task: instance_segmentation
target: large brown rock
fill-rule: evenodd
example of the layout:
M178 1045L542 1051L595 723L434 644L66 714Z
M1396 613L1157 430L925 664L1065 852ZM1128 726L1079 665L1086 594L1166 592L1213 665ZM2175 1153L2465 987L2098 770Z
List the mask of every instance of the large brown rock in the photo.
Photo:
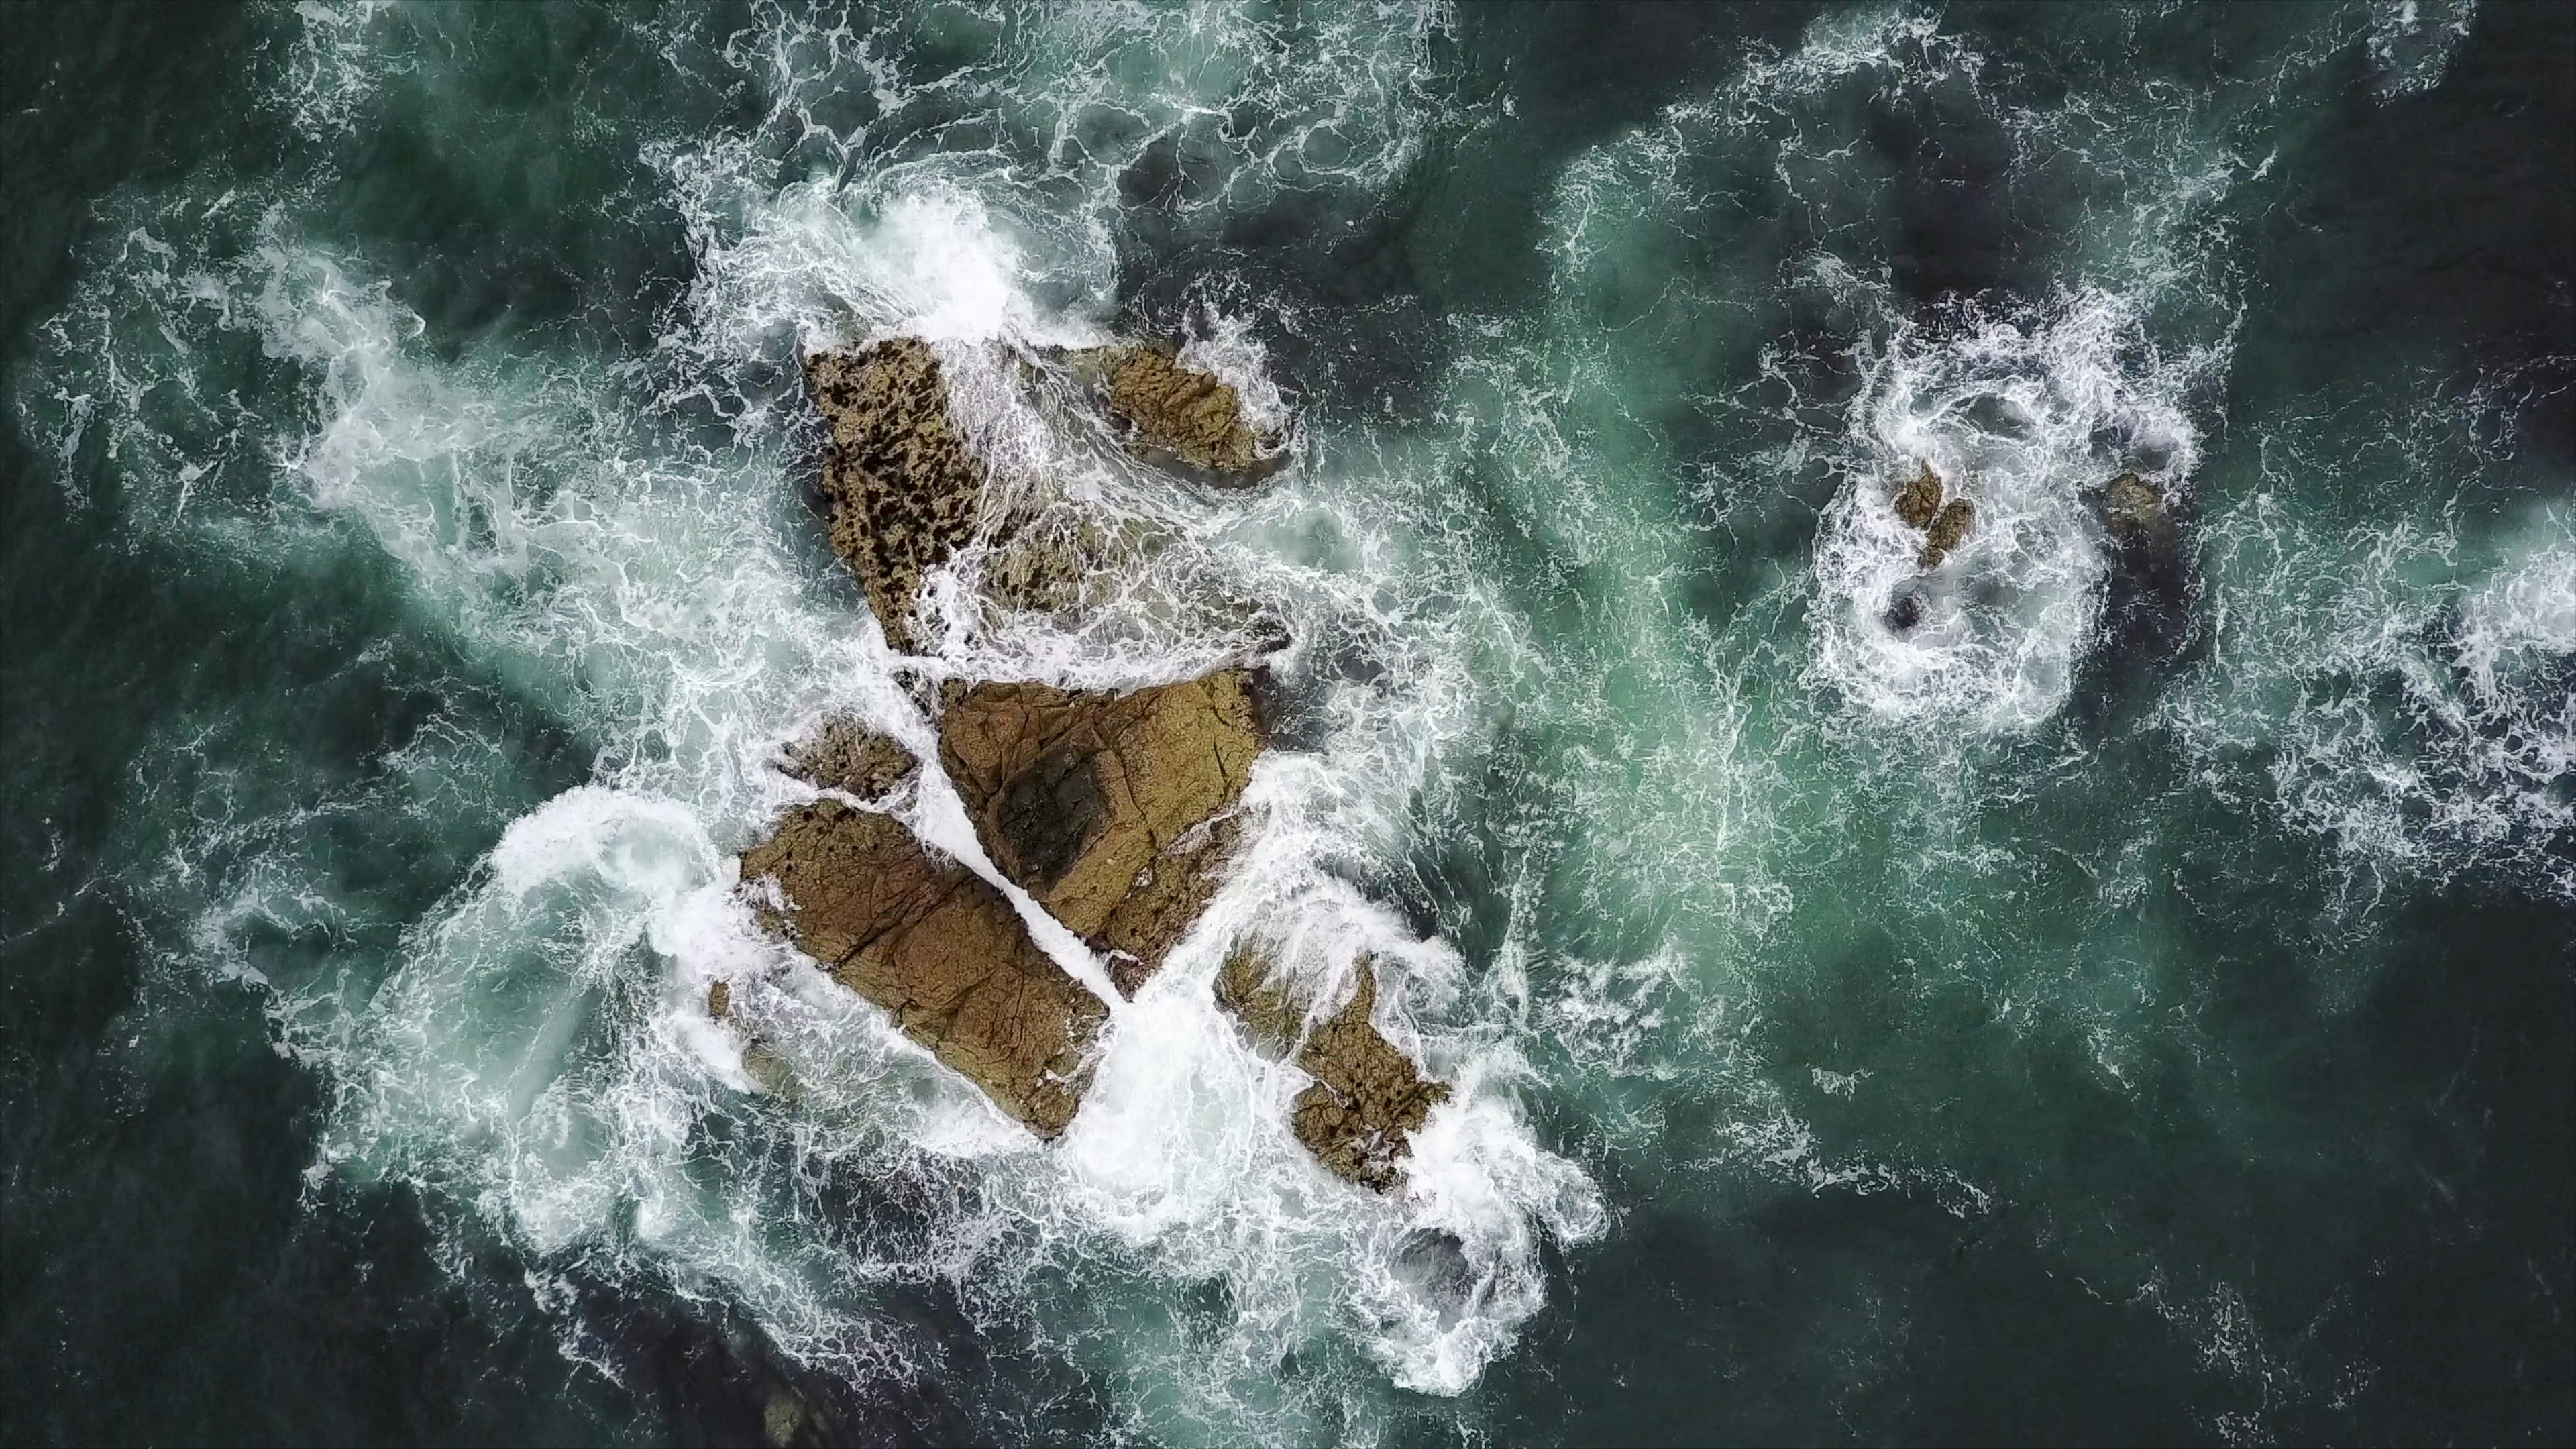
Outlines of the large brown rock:
M941 758L997 868L1101 954L1118 989L1132 997L1201 913L1239 842L1239 824L1232 814L1263 740L1248 670L1230 668L1196 680L1117 694L1009 682L950 687L941 723Z
M809 392L832 434L820 483L833 547L858 576L893 648L916 653L922 644L916 613L923 576L972 540L978 528L986 471L949 417L947 390L936 354L918 339L896 338L859 351L815 353L803 364Z
M1281 437L1256 427L1246 415L1237 389L1213 376L1181 365L1176 348L1167 343L1142 343L1104 350L1094 355L1102 374L1108 411L1128 429L1131 448L1152 461L1175 461L1220 479L1245 480L1268 471L1283 461Z
M1233 953L1215 982L1218 1002L1234 1015L1258 1048L1274 1056L1290 1057L1315 1080L1292 1104L1291 1130L1327 1168L1350 1181L1383 1193L1397 1184L1411 1133L1421 1129L1431 1109L1452 1095L1447 1084L1425 1078L1416 1063L1384 1038L1372 1021L1376 987L1374 961L1364 957L1357 963L1354 995L1329 1017L1307 1029L1308 1004L1275 977L1267 960L1252 950Z
M966 868L931 852L890 816L826 798L787 812L770 838L742 855L743 882L774 881L785 909L763 906L763 914L843 983L888 1011L900 1029L988 1093L1005 1110L1043 1137L1058 1136L1072 1119L1092 1075L1092 1048L1108 1012L1103 1002L1044 955L1002 893Z

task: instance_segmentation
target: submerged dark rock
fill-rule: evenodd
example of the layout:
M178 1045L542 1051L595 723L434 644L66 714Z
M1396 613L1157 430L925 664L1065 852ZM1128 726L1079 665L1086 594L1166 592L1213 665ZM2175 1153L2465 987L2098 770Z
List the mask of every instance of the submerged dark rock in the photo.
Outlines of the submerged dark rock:
M2159 669L2182 657L2193 637L2197 584L2189 547L2186 500L2136 472L2122 472L2106 482L2094 500L2112 539L2112 570L2106 591L2102 666L2109 669Z
M1422 1076L1420 1067L1379 1033L1372 1020L1377 987L1374 962L1365 957L1355 964L1356 985L1351 997L1335 1013L1307 1029L1308 1003L1277 978L1268 960L1253 950L1237 950L1222 967L1215 986L1218 1002L1234 1015L1256 1047L1272 1056L1289 1057L1315 1080L1292 1105L1291 1130L1322 1164L1343 1178L1381 1193L1393 1189L1410 1148L1409 1134L1420 1129L1432 1109L1452 1094L1449 1085Z
M1004 682L951 687L941 722L941 756L997 868L1103 955L1118 989L1132 997L1196 920L1239 844L1240 822L1232 813L1264 741L1248 670L1229 669L1195 680L1119 694Z

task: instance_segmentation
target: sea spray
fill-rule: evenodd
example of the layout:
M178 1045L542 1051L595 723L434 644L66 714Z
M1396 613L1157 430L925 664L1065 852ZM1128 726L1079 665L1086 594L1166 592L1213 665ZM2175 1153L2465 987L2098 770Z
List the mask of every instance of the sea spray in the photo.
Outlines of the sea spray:
M1520 1432L1615 1440L1687 1411L1741 1438L1956 1436L1963 1404L2028 1438L2070 1437L2104 1411L2167 1437L2365 1436L2410 1388L2405 1284L2549 1278L2554 1239L2519 1224L2494 1129L2558 1081L2460 1002L2561 949L2568 537L2547 459L2490 448L2520 405L2453 406L2482 381L2307 338L2263 247L2344 117L2433 114L2491 18L2449 8L2062 11L2027 26L1869 5L1633 53L1635 15L1311 9L1194 4L1160 9L664 12L310 6L242 93L284 109L283 156L170 174L112 195L10 387L24 438L128 567L240 612L208 657L169 667L142 751L117 774L115 858L94 883L159 963L137 975L136 1038L184 1044L205 1003L253 999L321 1098L302 1221L425 1213L425 1259L486 1314L541 1313L569 1354L640 1386L665 1348L601 1333L602 1304L675 1303L850 1385L956 1388L955 1433L1290 1443ZM728 866L805 788L773 768L780 747L847 713L929 749L920 685L953 675L1121 688L1259 656L1274 666L1281 744L1255 772L1245 861L1161 977L1117 1013L1085 1113L1048 1149L758 928ZM927 332L1005 489L1154 541L1077 610L994 611L972 548L934 582L935 654L895 659L798 496L818 441L795 366L805 351ZM1379 1200L1326 1178L1279 1124L1303 1080L1248 1047L1207 991L1230 942L1260 937L1326 1002L1376 960L1384 1029L1458 1090L1417 1135L1407 1189ZM1257 496L1221 496L1125 459L1056 351L1142 332L1176 341L1292 429L1291 467ZM2174 506L2181 649L2124 674L2108 624L2122 560L2098 488L2127 470ZM1928 575L1883 490L1922 461L1979 504L1979 525ZM982 870L972 832L933 780L906 823ZM287 686L253 700L216 682L265 649ZM2318 368L2314 393L2266 391L2285 355Z
M1982 317L1972 309L1929 332L1902 324L1862 367L1863 386L1852 407L1853 452L1843 464L1848 488L1824 514L1816 563L1819 598L1816 671L1860 707L1889 720L1953 719L1978 730L2025 730L2052 716L2069 696L2082 655L2096 645L2112 547L2099 499L2114 474L2151 475L2165 498L2186 498L2200 448L2183 400L2224 364L2224 351L2200 350L2167 359L2139 329L2135 306L2113 295L2072 296L2025 323ZM1926 468L1973 508L1974 523L1953 557L1927 569L1921 533L1896 516L1891 504L1899 485Z

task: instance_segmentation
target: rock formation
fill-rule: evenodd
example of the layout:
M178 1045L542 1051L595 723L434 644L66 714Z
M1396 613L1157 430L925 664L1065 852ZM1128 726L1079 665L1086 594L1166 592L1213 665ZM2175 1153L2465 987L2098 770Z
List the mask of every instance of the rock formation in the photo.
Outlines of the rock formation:
M960 864L935 855L892 817L826 797L786 813L769 839L743 854L741 874L747 888L773 881L779 904L760 907L765 918L846 985L890 1012L896 1025L1044 1138L1063 1132L1090 1081L1090 1052L1107 1012L1103 1003L1044 954L1001 892Z
M1894 510L1902 521L1915 530L1922 531L1929 528L1939 512L1943 496L1943 484L1937 472L1927 463L1923 465L1919 474L1900 488L1894 500Z
M940 727L942 760L997 868L1102 954L1117 988L1131 998L1190 927L1213 892L1240 835L1234 808L1264 740L1247 670L1229 669L1195 680L1119 694L1002 683L950 687Z
M1938 567L1967 537L1974 523L1974 507L1970 500L1961 497L1948 500L1931 524L1919 562L1921 568L1928 570Z
M2151 530L2165 522L2165 500L2163 492L2134 472L2122 472L2111 479L2105 488L2103 498L2104 513L2116 533L2129 534Z
M1249 671L1230 667L1202 678L1119 693L951 680L938 694L940 758L996 868L1101 954L1117 988L1132 998L1197 920L1241 842L1239 802L1265 734ZM877 804L901 796L919 768L899 744L846 718L786 751L779 768L833 794L790 810L741 860L742 881L763 919L1044 1138L1063 1132L1086 1090L1107 1005L1045 955L1000 890L928 848ZM1003 608L1070 609L1109 559L1155 544L1124 523L1025 511L994 518L984 469L952 422L937 355L916 339L894 339L854 353L821 353L805 363L809 391L832 432L821 487L834 549L857 574L892 646L911 653L925 645L916 613L925 576L971 546L984 545L980 588ZM1451 1089L1428 1078L1375 1028L1376 965L1360 961L1353 996L1321 1021L1253 955L1240 952L1223 967L1217 995L1266 1051L1291 1059L1314 1079L1293 1106L1292 1131L1337 1175L1382 1192L1397 1182L1408 1139ZM1074 355L1140 456L1236 480L1276 465L1282 440L1249 424L1235 388L1178 364L1176 348L1146 343ZM706 1006L719 1022L737 1016L728 986L713 985ZM1935 477L1927 528L1944 518Z
M916 612L923 576L973 539L979 520L986 471L949 419L947 392L937 357L923 341L899 337L854 353L817 353L804 362L808 389L831 432L820 485L833 548L857 574L893 648L908 653L920 649Z
M1944 484L1937 472L1927 462L1916 477L1899 488L1892 506L1902 522L1927 535L1917 566L1926 571L1937 568L1966 538L1974 526L1975 507L1965 496L1944 499Z
M1378 1033L1372 1019L1376 990L1374 961L1364 957L1356 965L1357 984L1351 998L1329 1017L1307 1028L1308 1007L1274 977L1268 962L1255 952L1239 950L1227 960L1216 982L1217 1001L1235 1016L1258 1049L1275 1056L1290 1057L1315 1080L1294 1102L1291 1125L1295 1135L1328 1168L1348 1180L1381 1192L1393 1188L1410 1147L1408 1134L1420 1129L1432 1108L1450 1096L1448 1085L1424 1078L1415 1063Z
M1245 417L1238 389L1212 376L1180 365L1177 348L1165 343L1146 343L1101 350L1088 356L1103 374L1108 411L1128 429L1131 447L1150 460L1173 460L1222 480L1245 480L1270 470L1280 461L1282 438L1259 430Z

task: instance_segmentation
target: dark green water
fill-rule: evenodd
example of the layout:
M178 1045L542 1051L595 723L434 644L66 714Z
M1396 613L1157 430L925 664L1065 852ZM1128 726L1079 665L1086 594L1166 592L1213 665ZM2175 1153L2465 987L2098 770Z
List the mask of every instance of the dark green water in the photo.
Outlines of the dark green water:
M2558 1442L2576 1431L2576 406L2576 12L2422 3L2345 6L1538 7L23 6L0 53L0 490L0 790L0 1436L14 1443L759 1442L793 1402L802 1443ZM966 620L942 647L965 670L1100 684L1173 677L1254 638L1236 614L1170 605L1217 588L1288 621L1282 745L1252 792L1261 844L1204 937L1127 1013L1076 1129L1042 1149L825 988L740 990L801 1086L763 1095L699 1014L707 980L796 980L729 895L726 863L787 797L761 761L824 712L910 709L796 486L813 453L792 370L799 348L903 331L938 341L987 446L1187 530L1127 613L1080 632ZM1377 951L1395 1015L1457 1092L1387 1201L1324 1179L1276 1123L1291 1075L1246 1053L1203 995L1225 933L1286 930L1308 969ZM976 359L1114 327L1178 333L1295 409L1297 462L1253 503L1082 473ZM1924 580L1886 484L1924 459L1971 486L1978 530ZM2163 489L2173 532L2124 543L2094 499L2125 468Z

